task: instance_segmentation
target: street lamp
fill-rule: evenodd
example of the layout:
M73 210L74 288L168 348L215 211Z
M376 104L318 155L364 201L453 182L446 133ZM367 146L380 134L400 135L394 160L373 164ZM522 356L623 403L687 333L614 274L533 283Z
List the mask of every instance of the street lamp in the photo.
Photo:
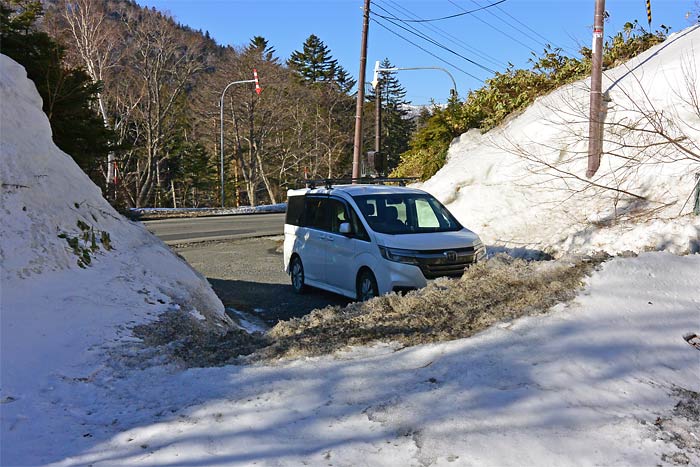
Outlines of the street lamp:
M380 62L376 60L375 65L373 79L371 82L372 87L376 90L375 111L375 154L381 152L381 92L379 76L379 72L393 72L405 70L439 70L445 72L449 76L452 81L453 86L451 90L451 97L457 96L456 82L452 74L444 68L440 67L402 67L380 68Z
M219 104L220 108L220 170L221 192L221 207L224 208L225 202L224 175L224 97L227 90L233 85L247 83L256 83L255 90L258 95L261 93L262 89L259 84L257 70L253 69L254 77L252 80L241 80L232 82L227 85L222 92Z
M379 78L378 76L379 72L393 72L407 70L439 70L445 72L449 76L451 80L453 85L451 91L452 96L457 95L457 88L455 80L453 76L447 69L440 67L431 66L421 67L400 67L384 68L380 68L380 62L376 60L375 64L374 73L373 79L371 83L374 89L376 88L379 82Z

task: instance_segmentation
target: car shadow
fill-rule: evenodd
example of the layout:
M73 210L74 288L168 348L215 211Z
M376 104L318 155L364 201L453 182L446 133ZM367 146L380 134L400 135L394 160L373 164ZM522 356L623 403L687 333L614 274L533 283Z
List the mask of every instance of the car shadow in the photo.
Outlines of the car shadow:
M302 317L314 310L330 306L345 306L353 301L349 298L311 287L306 293L300 295L295 293L291 285L287 284L276 284L237 280L229 280L208 278L209 283L227 308L234 308L257 316L270 326L274 325L279 321Z

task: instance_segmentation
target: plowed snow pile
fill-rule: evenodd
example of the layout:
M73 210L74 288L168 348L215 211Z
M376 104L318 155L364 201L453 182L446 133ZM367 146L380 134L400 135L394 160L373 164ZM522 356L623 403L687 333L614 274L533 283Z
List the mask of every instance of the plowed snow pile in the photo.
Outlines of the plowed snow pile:
M524 112L484 135L474 129L453 142L446 165L421 187L436 196L467 226L478 232L488 244L541 251L556 255L568 252L587 253L601 249L613 254L624 251L667 250L677 253L700 251L700 217L690 215L693 205L691 198L700 166L700 25L678 33L628 62L604 73L603 88L606 103L604 153L599 170L590 180L586 179L589 94L589 79L565 86L538 100Z
M21 439L36 437L31 422L34 416L48 410L59 394L46 398L47 391L59 392L63 381L88 380L104 365L106 351L116 356L130 353L129 344L133 339L127 327L154 320L163 313L185 314L193 326L215 332L223 332L231 326L221 303L204 278L141 226L124 219L102 197L100 191L71 159L53 144L49 123L41 108L41 99L22 67L4 55L0 55L0 178L2 185L0 209L1 323L2 384L0 391L3 448ZM46 433L57 427L47 426Z

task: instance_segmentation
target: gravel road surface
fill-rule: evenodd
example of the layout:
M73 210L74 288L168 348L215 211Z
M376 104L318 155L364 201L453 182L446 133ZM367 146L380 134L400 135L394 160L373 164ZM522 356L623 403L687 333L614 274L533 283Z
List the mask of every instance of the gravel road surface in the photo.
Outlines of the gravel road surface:
M328 305L347 305L351 300L338 295L314 289L302 295L294 294L289 277L284 271L281 249L282 236L233 240L204 242L172 245L171 247L207 278L226 307L233 308L256 315L269 325L273 325L278 321L302 316L317 308L322 308Z

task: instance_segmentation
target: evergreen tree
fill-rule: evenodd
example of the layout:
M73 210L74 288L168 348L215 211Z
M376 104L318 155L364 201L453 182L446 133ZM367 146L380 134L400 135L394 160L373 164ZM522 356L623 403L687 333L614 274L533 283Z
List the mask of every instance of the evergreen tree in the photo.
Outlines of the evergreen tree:
M408 111L406 107L409 103L405 99L406 91L400 83L395 73L387 72L381 72L379 77L381 93L382 119L382 144L381 151L387 155L387 163L389 171L393 170L400 163L400 155L409 149L409 142L415 129L415 122L408 117ZM380 68L392 68L393 66L387 57L380 64ZM368 95L368 100L376 103L376 90L372 89Z
M352 77L342 66L338 66L335 72L335 76L334 80L337 85L340 92L347 95L350 95L352 90L356 85L356 81Z
M246 52L256 52L260 57L264 61L277 64L278 62L278 58L274 57L276 51L273 46L269 46L268 40L261 36L254 36L250 41L250 42L246 49Z
M100 162L104 161L109 150L111 134L93 109L95 98L100 89L100 83L94 83L81 68L68 68L63 65L65 50L45 33L37 31L34 25L42 14L41 1L31 1L11 0L0 2L0 51L25 67L28 77L34 82L43 101L43 109L50 121L54 141L58 147L73 157L85 172L97 179L97 170Z
M302 51L297 51L293 52L287 62L287 65L304 80L314 83L318 82L334 80L342 67L339 67L337 60L333 59L329 49L320 38L312 34L307 39L304 43Z

